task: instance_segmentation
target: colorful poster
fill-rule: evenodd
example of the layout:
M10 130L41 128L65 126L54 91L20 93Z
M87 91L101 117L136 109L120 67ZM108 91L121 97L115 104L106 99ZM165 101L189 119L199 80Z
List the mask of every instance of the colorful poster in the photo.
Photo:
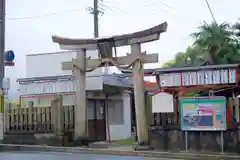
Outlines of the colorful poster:
M181 129L183 130L196 131L217 131L226 130L226 101L225 97L194 97L192 98L184 98L180 100L181 116Z

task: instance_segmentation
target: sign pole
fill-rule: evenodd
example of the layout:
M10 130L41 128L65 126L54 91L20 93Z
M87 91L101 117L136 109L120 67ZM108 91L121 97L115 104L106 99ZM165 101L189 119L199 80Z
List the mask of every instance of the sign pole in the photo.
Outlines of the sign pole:
M0 40L1 38L0 45L0 144L3 140L3 136L4 132L3 128L4 126L3 117L4 99L4 94L2 85L3 85L4 72L5 68L4 64L5 58L4 59L5 51L5 0L1 0L0 3Z
M224 150L224 142L223 131L221 131L221 151L223 154Z
M189 132L185 131L185 149L187 153L188 151L188 133Z
M3 115L4 109L4 96L3 89L1 89L0 94L1 94L0 99L0 141L4 140L3 139L4 131L4 120L3 116L5 115Z

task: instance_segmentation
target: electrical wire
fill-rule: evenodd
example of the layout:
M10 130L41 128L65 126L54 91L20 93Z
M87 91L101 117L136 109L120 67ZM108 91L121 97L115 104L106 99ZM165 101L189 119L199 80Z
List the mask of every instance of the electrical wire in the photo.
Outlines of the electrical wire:
M127 15L128 16L134 16L133 14L117 7L117 4L112 0L103 0L105 1L101 1L100 6L102 8L105 10L116 12ZM172 12L165 9L159 7L158 9L157 9L153 7L151 7L156 5L155 4L157 3L153 4L152 6L148 5L146 4L142 4L145 8L149 9L155 12L160 12L158 11L164 12L168 14L174 18L176 19L180 19L181 18ZM161 1L157 0L158 2L159 4L159 2L163 5L167 7L169 10L173 10L173 8L169 5Z
M212 18L217 25L217 22L215 18L214 14L208 1L209 0L205 0L208 7L208 9L212 17Z
M99 1L99 9L103 11L108 11L117 12L121 14L123 14L129 16L133 16L133 14L124 10L119 8L114 1L110 0L106 0L103 2L104 1ZM11 17L5 19L8 21L26 20L33 19L37 19L52 16L58 16L64 14L81 11L84 9L74 9L60 12L50 13L39 15L34 16L18 17ZM169 14L175 18L179 19L179 17L173 13L164 9L156 9L148 5L144 4L143 4L146 8L151 9L151 10L156 12L160 10ZM173 8L160 0L159 1L159 2L169 8Z
M120 7L117 7L116 3L112 1L103 1L105 2L101 1L100 0L99 6L100 10L102 8L103 10L108 11L117 12L121 14L123 14L129 16L131 15L132 17L132 14L124 10L119 8Z
M65 14L69 13L82 11L84 9L81 9L77 8L79 9L74 9L60 12L50 13L40 15L32 16L21 17L9 18L11 17L7 18L6 16L6 20L11 21L22 20L35 19L47 17L52 16L56 16Z
M182 19L181 18L172 12L170 11L168 11L162 8L158 7L158 9L152 7L146 4L142 4L144 7L149 9L155 12L160 12L158 11L166 13L174 18L178 20ZM154 4L153 6L155 6Z
M173 7L172 7L164 2L163 0L157 0L157 1L168 8L168 9L173 10Z
M99 9L104 12L109 11L113 12L117 12L120 14L128 16L134 16L133 13L131 13L122 9L119 8L116 3L112 0L106 0L102 1L99 1ZM9 21L26 20L33 19L37 19L52 16L58 16L60 15L74 12L78 12L84 10L81 8L77 8L79 9L74 9L60 12L50 13L39 15L34 16L18 17L10 18L12 17L7 17L6 20ZM152 7L157 5L155 4L157 3L150 5L146 4L142 4L145 8L149 9L155 12L163 12L168 14L174 18L178 20L182 19L176 14L171 11L169 11L160 7ZM173 8L169 5L165 3L161 0L155 0L155 2L160 3L165 6L170 10L173 10Z
M166 13L172 17L176 20L180 22L189 23L200 23L198 22L197 22L195 18L191 19L193 18L179 16L178 13L174 12L175 9L171 6L167 4L167 3L162 0L151 0L151 1L152 2L156 2L150 5L142 4L146 7L154 11L158 12L158 11ZM161 7L157 7L156 8L157 4L163 5L169 9L165 9ZM148 1L149 2L150 2L150 0Z

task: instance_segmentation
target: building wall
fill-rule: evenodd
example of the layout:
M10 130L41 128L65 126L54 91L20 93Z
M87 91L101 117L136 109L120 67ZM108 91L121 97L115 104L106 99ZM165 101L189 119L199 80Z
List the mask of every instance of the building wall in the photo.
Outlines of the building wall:
M21 97L21 102L24 106L29 101L34 101L35 105L40 106L45 106L50 105L51 101L56 93L60 93L64 94L63 99L63 105L73 105L75 101L74 90L71 80L65 80L63 81L50 81L46 82L44 81L25 83L20 84L20 88L19 89ZM116 140L131 137L131 116L130 97L125 94L116 96L112 97L109 97L110 100L108 104L108 108L106 110L108 116L105 118L112 118L108 119L106 132L108 137L112 140ZM76 52L72 51L65 51L67 52L48 53L44 54L26 55L26 66L27 70L26 72L27 78L40 77L55 76L72 75L72 71L63 71L61 66L62 62L69 61L76 57ZM103 86L103 76L102 78L103 69L99 68L87 74L86 85L86 90L102 90ZM91 56L91 58L98 58L98 53L95 51L87 51L87 57ZM92 98L98 98L96 97L91 97L92 95L89 96ZM100 99L104 99L101 96Z
M55 76L68 75L72 75L72 71L63 71L61 65L62 62L68 61L72 61L73 58L76 58L76 51L65 51L63 52L55 52L51 53L35 54L27 55L26 58L26 74L27 78L36 77ZM87 57L91 57L93 59L98 58L98 52L96 51L87 51L86 55ZM97 69L92 72L87 73L87 76L96 75L102 74L103 70L104 69L100 68L98 69Z
M107 126L106 130L107 136L107 140L111 140L112 141L116 140L125 139L131 137L131 100L130 95L126 93L122 93L122 95L118 97L122 100L122 104L121 107L117 107L118 110L115 110L114 115L115 117L120 114L123 113L123 123L117 124L113 124L106 122L107 123L106 126ZM107 118L110 118L110 115L108 114L112 114L112 113L108 111L110 111L110 107L108 106Z
M131 102L130 95L125 93L122 93L122 95L110 96L108 98L109 102L106 106L106 134L107 140L118 140L127 138L131 137ZM50 94L48 95L33 95L23 96L21 102L27 104L28 101L34 101L36 107L37 106L49 106L51 102L55 95L54 94ZM67 93L63 94L63 105L73 105L75 97L74 93ZM92 94L88 94L88 97L92 99L104 99L105 96L94 97Z

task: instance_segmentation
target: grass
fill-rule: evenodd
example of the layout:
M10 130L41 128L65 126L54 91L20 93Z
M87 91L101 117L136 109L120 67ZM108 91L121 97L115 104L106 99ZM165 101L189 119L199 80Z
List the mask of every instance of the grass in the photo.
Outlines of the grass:
M113 143L111 144L124 145L135 145L136 143L135 139L134 141L133 138L126 138L128 139L123 139L111 142Z

